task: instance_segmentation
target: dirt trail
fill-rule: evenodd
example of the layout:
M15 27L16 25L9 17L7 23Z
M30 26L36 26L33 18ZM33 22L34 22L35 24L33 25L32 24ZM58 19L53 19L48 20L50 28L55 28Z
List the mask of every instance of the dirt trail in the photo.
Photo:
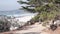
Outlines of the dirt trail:
M56 29L55 31L49 30L45 27L44 28L41 24L37 24L36 22L36 24L29 26L27 26L24 30L14 31L13 31L2 33L0 34L59 34L60 32L60 28Z

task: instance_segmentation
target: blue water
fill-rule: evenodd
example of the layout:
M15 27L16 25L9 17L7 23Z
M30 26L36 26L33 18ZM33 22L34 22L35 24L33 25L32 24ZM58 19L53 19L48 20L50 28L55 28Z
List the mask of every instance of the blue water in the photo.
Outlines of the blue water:
M12 10L10 11L0 11L0 15L12 15L19 14L23 14L30 13L24 10Z
M31 13L25 10L13 10L11 11L0 11L0 15L12 16L17 17L22 17L29 16L33 16L37 13Z

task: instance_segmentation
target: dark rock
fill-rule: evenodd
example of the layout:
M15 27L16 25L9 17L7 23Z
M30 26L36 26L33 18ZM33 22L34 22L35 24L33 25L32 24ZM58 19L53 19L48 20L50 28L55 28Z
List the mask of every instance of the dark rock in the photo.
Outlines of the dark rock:
M0 15L0 32L3 32L11 30L10 29L10 24L8 20L6 19L8 18L3 16L2 18Z
M51 30L53 30L53 31L57 29L57 26L55 25L50 25Z

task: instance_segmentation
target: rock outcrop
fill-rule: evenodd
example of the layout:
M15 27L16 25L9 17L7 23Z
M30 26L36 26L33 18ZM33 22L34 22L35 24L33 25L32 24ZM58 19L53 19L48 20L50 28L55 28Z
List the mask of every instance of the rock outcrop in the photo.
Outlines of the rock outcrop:
M9 21L8 21L6 16L0 16L0 32L9 31L10 29L10 25L11 25Z

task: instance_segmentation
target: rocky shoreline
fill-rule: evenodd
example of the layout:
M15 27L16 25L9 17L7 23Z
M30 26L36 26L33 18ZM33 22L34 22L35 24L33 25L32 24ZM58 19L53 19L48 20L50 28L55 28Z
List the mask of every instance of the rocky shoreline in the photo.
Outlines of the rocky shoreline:
M5 29L7 30L7 29L10 29L8 31L10 30L10 31L13 31L13 30L22 30L25 26L31 25L30 21L27 22L21 22L21 21L19 21L19 19L16 19L16 17L8 17L8 16L2 15L0 16L0 22L1 24L0 24L0 30L1 30L1 32L4 32L5 31ZM2 21L3 23L1 23ZM1 30L1 29L3 29ZM19 17L18 17L19 18ZM4 24L5 24L5 25ZM7 24L7 25L6 24ZM4 25L4 26L3 25ZM2 31L3 30L3 31Z

